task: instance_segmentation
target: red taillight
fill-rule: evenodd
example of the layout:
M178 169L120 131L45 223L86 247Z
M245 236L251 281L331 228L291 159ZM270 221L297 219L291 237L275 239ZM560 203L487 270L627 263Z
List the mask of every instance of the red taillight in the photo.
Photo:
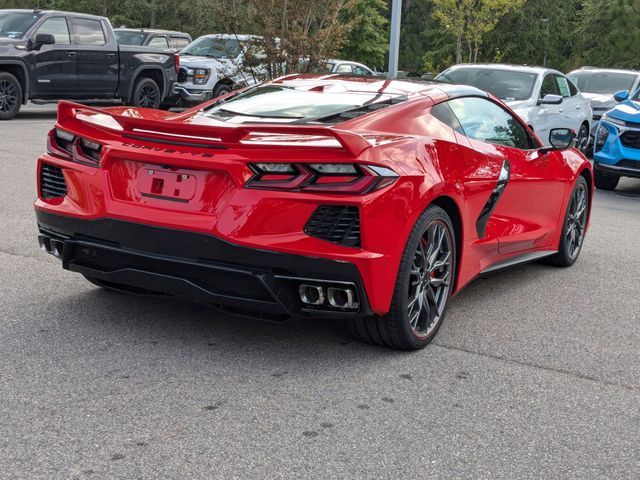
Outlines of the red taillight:
M249 188L255 188L279 190L331 193L364 194L388 186L397 180L398 174L388 168L371 165L349 164L314 163L252 163L248 165L255 174L245 185Z
M99 143L75 135L64 130L54 128L48 133L47 152L52 155L76 162L96 167L99 165L102 147Z
M179 73L180 65L180 55L177 53L175 53L174 56L174 65L176 73L177 74Z

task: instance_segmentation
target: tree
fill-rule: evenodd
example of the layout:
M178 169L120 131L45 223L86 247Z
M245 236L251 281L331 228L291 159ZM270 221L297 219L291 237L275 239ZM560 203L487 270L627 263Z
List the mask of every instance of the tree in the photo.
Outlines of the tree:
M524 0L433 0L434 6L434 15L451 33L455 37L456 47L456 63L462 63L463 40L467 43L468 55L469 62L477 61L479 49L485 35L495 27L501 17L511 10L522 7Z
M350 32L340 53L341 57L367 64L368 66L382 68L386 63L388 51L388 8L386 0L359 0L352 3L349 8L345 8L341 21L351 25Z

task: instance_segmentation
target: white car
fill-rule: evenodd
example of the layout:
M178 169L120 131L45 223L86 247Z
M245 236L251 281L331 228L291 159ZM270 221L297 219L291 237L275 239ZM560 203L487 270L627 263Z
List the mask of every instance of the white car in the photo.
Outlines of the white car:
M188 103L200 103L227 93L238 87L254 85L259 82L263 67L258 64L248 68L245 61L245 55L247 51L256 41L259 37L248 35L220 34L213 34L199 37L180 52L180 70L178 76L178 83L174 84L172 92Z
M552 128L571 128L577 132L576 146L585 153L589 144L592 113L590 103L567 77L558 71L546 68L497 64L465 64L451 67L438 75L434 80L450 83L470 85L492 93L503 101L530 126L544 144L549 146L549 133Z
M615 107L618 103L614 98L614 93L626 90L633 94L640 85L640 71L615 69L608 69L588 67L584 67L578 70L574 70L566 75L580 90L582 95L590 101L593 113L593 118L591 131L592 139L595 135L597 125L604 113Z
M317 71L320 73L334 73L347 75L368 76L378 76L375 72L365 65L357 62L334 59L330 59L322 63Z

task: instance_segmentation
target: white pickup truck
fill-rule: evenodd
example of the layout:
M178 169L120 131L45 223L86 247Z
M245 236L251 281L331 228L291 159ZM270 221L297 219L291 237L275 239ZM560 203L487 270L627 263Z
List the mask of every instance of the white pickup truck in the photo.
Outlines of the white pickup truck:
M199 37L180 52L180 70L178 76L178 83L173 86L173 94L185 103L192 104L203 102L229 92L236 88L253 85L259 82L258 78L262 72L257 71L260 67L249 68L245 61L245 57L248 46L259 37L249 35L213 34Z

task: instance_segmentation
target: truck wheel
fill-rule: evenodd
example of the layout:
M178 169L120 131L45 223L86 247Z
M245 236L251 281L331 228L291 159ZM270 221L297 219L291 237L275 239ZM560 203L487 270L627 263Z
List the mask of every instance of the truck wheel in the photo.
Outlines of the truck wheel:
M211 98L217 98L221 96L231 92L232 90L230 86L226 84L222 83L220 83L214 88L213 93L213 97Z
M162 94L158 85L152 78L141 78L136 82L133 93L132 98L130 103L134 106L139 107L155 109L158 109L161 103Z
M5 72L0 72L0 120L9 120L15 117L19 113L22 102L22 89L20 83L12 74Z

